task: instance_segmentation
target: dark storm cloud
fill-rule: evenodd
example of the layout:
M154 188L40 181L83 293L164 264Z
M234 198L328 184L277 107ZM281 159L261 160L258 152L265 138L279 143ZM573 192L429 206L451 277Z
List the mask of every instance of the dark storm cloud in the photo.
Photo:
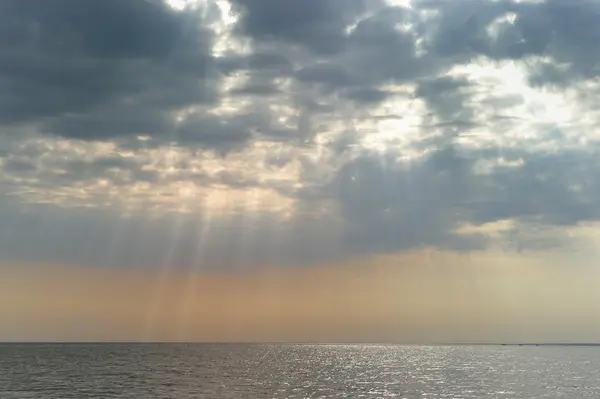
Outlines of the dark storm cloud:
M240 32L260 42L266 41L275 43L288 42L303 46L308 49L320 54L335 54L344 50L346 42L345 31L348 25L353 23L371 7L376 6L379 0L349 0L342 3L335 0L312 0L283 2L275 0L233 0L234 10L241 14Z
M264 84L252 84L246 85L236 89L232 90L232 94L254 96L267 96L281 93L281 90L271 84L266 83Z
M470 168L468 160L460 157L451 147L434 153L422 161L409 165L398 165L396 156L390 153L383 158L372 156L364 156L346 165L337 176L332 188L341 205L341 211L348 225L346 233L347 247L362 251L391 251L417 247L434 246L473 249L483 244L479 237L464 237L451 233L463 220L459 212L459 205L469 200Z
M578 151L555 154L532 154L525 150L509 151L503 157L526 160L522 165L501 168L485 175L475 174L476 161L493 157L484 151L472 153L468 156L458 153L452 146L434 153L418 162L407 165L397 164L395 154L388 154L386 158L365 155L346 165L339 173L329 189L341 205L341 212L347 224L344 239L345 250L363 252L391 252L405 249L431 246L464 250L485 248L492 238L479 233L460 234L455 231L466 223L477 226L504 220L519 220L528 225L518 226L502 233L506 244L510 243L514 248L525 249L549 248L564 243L566 238L555 232L535 233L535 229L543 230L545 226L573 227L582 222L600 220L597 204L600 199L600 179L597 173L600 169L595 150L584 154Z
M486 30L495 19L507 11L511 1L501 1L497 2L474 0L466 0L454 3L442 0L435 1L416 2L423 5L427 8L434 8L437 12L436 18L428 30L428 50L444 57L452 57L458 60L467 58L476 54L490 54L491 40Z
M532 53L543 54L552 58L555 62L564 63L568 66L563 75L563 81L569 82L574 78L596 78L600 73L600 55L595 50L600 39L600 28L597 22L600 17L600 3L593 1L569 2L554 0L548 0L535 8L530 5L523 4L518 10L519 17L515 24L515 29L521 32L524 42L523 46L528 49L523 53Z
M169 136L175 128L169 112L183 106L214 103L218 98L219 74L211 52L214 33L203 25L211 21L200 21L200 12L175 12L159 2L110 0L104 1L82 0L50 1L34 0L25 2L13 0L2 3L1 20L4 31L0 53L0 88L0 122L15 124L36 121L42 124L43 131L60 136L88 140L102 140L140 134ZM218 146L218 138L210 137L208 146ZM207 18L214 18L214 10L208 10ZM197 136L198 143L202 144L202 136Z
M36 99L41 98L50 108L51 115L72 111L74 106L85 108L104 104L108 99L113 101L141 90L151 91L148 82L175 84L186 93L185 87L177 76L166 76L178 73L187 74L185 83L190 84L192 78L203 78L206 74L211 39L209 31L199 31L193 19L170 12L164 7L144 1L126 1L110 0L99 2L90 0L74 1L31 1L26 2L14 1L3 2L2 18L9 34L3 36L1 56L2 82L14 85L12 95L20 95L35 102L30 110L25 107L23 117L46 116L41 106L35 106ZM3 114L13 110L2 106ZM53 97L63 91L63 96Z
M579 1L549 0L538 2L491 1L469 0L454 2L439 0L416 1L416 6L436 10L437 14L427 30L427 51L458 61L464 61L475 56L481 55L498 60L507 59L520 60L530 56L547 56L552 62L531 65L532 78L539 83L566 83L575 79L592 78L600 74L600 57L595 49L600 38L600 30L597 21L600 16L600 3L593 1ZM488 30L498 19L511 17L512 23L503 22L499 24L494 35L491 37ZM565 68L560 69L554 68L556 63L564 64Z
M16 18L9 22L4 44L14 45L32 44L64 54L75 53L96 58L163 58L169 55L182 33L177 17L172 13L167 12L160 4L154 5L144 1L130 1L122 2L110 0L100 2L87 0L34 0L25 2L10 0L3 3L3 10ZM111 25L109 30L105 24L110 21Z
M469 204L472 220L479 224L512 217L537 220L550 225L572 226L587 220L599 220L600 213L596 204L600 196L600 179L596 173L600 168L597 157L597 149L591 148L586 152L576 151L566 151L556 154L520 154L526 163L517 168L498 172L479 180L480 190L479 194L480 202Z
M433 73L438 70L437 62L426 54L419 54L417 48L418 28L413 28L411 24L418 24L419 21L409 10L399 7L381 10L360 21L348 36L348 53L347 57L352 73L360 78L364 85L374 85L384 83L411 81L417 77ZM404 25L411 25L409 29L398 29Z
M338 92L342 98L370 104L380 102L387 98L384 92L379 90L379 86L385 84L410 82L422 76L428 76L441 70L444 64L426 54L418 54L416 29L398 29L398 25L418 23L418 19L406 9L397 6L376 11L361 19L344 37L345 47L343 52L331 55L328 59L315 63L311 63L297 70L295 76L296 80L303 84L318 84L324 93Z
M292 64L286 57L276 52L256 52L248 55L231 55L217 60L220 70L227 74L233 73L239 71L266 71L271 73L279 71L292 71Z
M112 139L130 135L160 135L164 136L172 130L172 124L169 117L159 110L137 105L139 106L125 106L113 107L77 115L66 115L60 118L55 118L43 127L43 131L70 138L88 140L95 140Z
M318 63L298 70L295 75L297 80L302 83L319 83L325 86L338 87L342 87L353 84L353 78L346 72L342 66L328 63Z

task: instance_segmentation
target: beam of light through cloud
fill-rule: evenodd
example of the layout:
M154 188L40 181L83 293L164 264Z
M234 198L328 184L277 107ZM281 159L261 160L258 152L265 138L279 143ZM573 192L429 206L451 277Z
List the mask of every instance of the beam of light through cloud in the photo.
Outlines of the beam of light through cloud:
M169 234L170 241L164 256L163 264L154 284L152 296L149 298L150 302L148 311L146 332L144 338L146 340L151 340L155 330L155 325L157 321L157 317L165 303L165 286L172 273L172 266L178 241L183 233L183 219L186 214L179 214L173 222L173 226Z
M196 283L196 275L200 274L202 270L204 261L206 262L205 254L207 238L211 231L211 215L209 212L200 222L200 228L197 240L193 266L188 276L188 281L184 288L184 301L180 310L181 314L178 325L179 327L177 338L182 341L189 333L190 324L192 323L194 308L199 305L202 306L209 306L212 304L204 303L197 304L197 291L199 288Z

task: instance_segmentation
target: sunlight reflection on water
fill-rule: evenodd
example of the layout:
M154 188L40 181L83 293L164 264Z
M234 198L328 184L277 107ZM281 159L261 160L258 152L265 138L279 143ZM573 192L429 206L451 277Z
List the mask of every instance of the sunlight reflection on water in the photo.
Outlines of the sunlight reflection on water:
M126 398L152 397L157 398L364 398L375 397L420 398L424 397L445 398L600 398L600 349L564 347L436 346L348 345L145 344L79 345L14 345L0 346L0 397L7 399L18 398L79 398L83 397Z

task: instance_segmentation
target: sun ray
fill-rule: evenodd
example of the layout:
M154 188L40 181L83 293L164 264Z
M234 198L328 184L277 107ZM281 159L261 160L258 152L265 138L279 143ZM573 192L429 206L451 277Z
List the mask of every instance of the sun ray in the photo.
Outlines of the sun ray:
M185 214L181 213L174 216L172 223L172 228L168 235L170 240L161 265L156 277L146 319L146 324L144 332L144 340L152 340L155 329L155 324L165 299L165 289L172 271L175 266L173 262L177 245L183 233L183 223L185 219Z
M189 266L189 270L187 274L187 282L183 289L183 301L181 305L179 323L177 334L178 340L185 340L188 335L192 317L196 306L208 306L208 304L195 304L196 300L197 280L204 265L203 263L207 262L206 251L211 230L212 215L210 209L206 209L205 213L202 217L198 234L198 240L192 265Z

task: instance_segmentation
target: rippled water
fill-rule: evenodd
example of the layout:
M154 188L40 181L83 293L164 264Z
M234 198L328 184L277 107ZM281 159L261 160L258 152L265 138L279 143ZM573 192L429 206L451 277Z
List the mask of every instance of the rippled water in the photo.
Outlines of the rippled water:
M108 345L70 344L18 345L0 345L0 398L235 398L486 398L600 398L600 348L589 347L438 346L340 345L147 344L112 344Z

